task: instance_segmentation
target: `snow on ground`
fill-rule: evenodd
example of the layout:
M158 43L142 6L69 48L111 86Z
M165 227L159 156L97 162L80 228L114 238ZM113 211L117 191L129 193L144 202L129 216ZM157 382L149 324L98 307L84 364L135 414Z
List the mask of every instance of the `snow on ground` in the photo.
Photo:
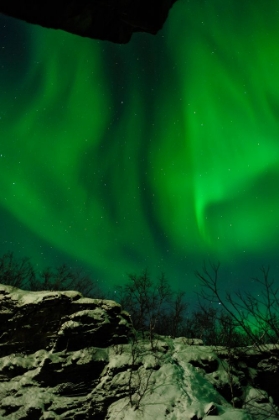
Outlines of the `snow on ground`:
M21 420L26 418L44 420L100 419L105 420L205 420L278 420L279 416L275 412L271 397L265 391L253 388L253 379L257 377L257 369L263 368L263 372L270 372L276 383L276 367L278 363L278 346L267 346L258 353L254 347L244 349L235 367L228 364L228 354L226 349L203 346L201 340L156 336L151 339L139 337L126 345L130 331L128 315L121 311L120 305L112 301L84 298L77 292L27 292L7 286L0 286L3 304L1 313L6 330L2 334L3 357L0 357L0 420ZM35 330L38 338L46 337L46 342L42 341L36 347L31 339ZM232 407L231 400L236 403L237 397L239 406L245 405L247 410ZM57 348L56 343L62 336L68 339ZM53 320L50 316L49 307L58 314ZM31 311L32 317L26 317L26 308ZM45 331L41 334L41 322L44 322ZM108 335L111 340L100 343ZM16 354L19 342L22 350ZM63 301L65 306L59 314ZM70 339L74 347L68 346ZM29 341L25 338L28 332ZM86 336L87 342L81 339Z
M205 347L191 346L183 346L178 342L176 347L173 339L174 345L172 356L166 356L164 360L158 361L153 355L144 356L144 351L135 362L141 366L138 371L131 371L122 372L121 377L115 378L118 383L129 384L131 381L131 389L134 385L138 390L130 397L120 399L111 405L106 418L112 420L178 420L203 419L209 416L210 420L252 420L251 416L243 410L235 409L217 392L205 376L201 369L193 366L188 361L193 360L201 360L205 358L214 359L212 351ZM128 360L131 356L129 351L110 359L110 370L128 364ZM153 363L153 371L151 369Z

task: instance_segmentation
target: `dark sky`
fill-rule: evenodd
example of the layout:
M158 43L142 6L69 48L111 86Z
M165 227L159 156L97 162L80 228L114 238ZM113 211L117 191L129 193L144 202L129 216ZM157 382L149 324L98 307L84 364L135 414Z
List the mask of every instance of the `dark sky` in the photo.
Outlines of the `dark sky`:
M82 266L103 284L111 286L124 281L128 272L138 273L147 268L153 277L165 272L173 287L192 293L198 286L193 271L201 269L204 261L220 261L222 285L250 288L252 276L258 275L261 264L270 265L273 275L278 273L279 212L279 2L254 1L238 2L234 0L191 1L179 0L174 6L165 27L158 35L136 34L127 46L82 38L62 32L43 28L0 16L0 164L1 178L0 215L1 231L0 254L12 251L19 257L28 256L37 267L56 266L64 262L74 266Z

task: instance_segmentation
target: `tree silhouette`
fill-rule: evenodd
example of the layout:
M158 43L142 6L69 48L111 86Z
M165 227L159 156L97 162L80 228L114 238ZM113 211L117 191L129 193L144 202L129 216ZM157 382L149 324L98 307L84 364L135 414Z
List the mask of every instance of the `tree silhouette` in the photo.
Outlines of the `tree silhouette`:
M84 296L103 299L104 298L104 294L99 285L98 282L92 280L89 275L78 269L73 269L64 264L61 265L54 269L47 268L37 274L28 258L16 259L11 251L0 257L0 283L27 290L35 291L52 290L50 291L59 290L76 290L82 293Z
M28 258L22 258L21 260L17 260L14 256L12 252L5 253L0 259L0 283L13 286L19 288L25 288L29 283L33 281L35 277L35 273L33 268Z
M238 340L245 335L247 341L260 349L262 345L279 343L279 289L276 285L274 280L270 279L269 272L269 268L261 267L262 278L254 278L252 279L259 287L256 293L236 291L234 294L226 292L224 296L221 294L219 284L219 272L220 264L210 264L210 269L204 265L202 271L195 272L201 283L201 291L199 295L205 301L221 305L223 317L225 313L227 318L223 318L223 325L226 326L225 320L230 323L230 332L234 332L236 337L238 333Z

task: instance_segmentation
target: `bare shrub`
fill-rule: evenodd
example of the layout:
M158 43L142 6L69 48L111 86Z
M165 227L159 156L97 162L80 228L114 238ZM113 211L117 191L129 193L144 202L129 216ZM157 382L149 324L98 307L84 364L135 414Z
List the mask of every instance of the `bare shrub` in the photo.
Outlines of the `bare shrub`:
M0 259L0 283L11 286L19 288L24 288L31 282L32 282L35 277L35 273L29 259L28 258L24 258L17 260L14 256L12 252L5 253Z
M185 292L174 293L171 288L163 272L155 283L152 281L146 269L141 275L131 274L128 275L128 282L123 286L118 286L118 300L124 309L130 313L135 330L143 332L148 330L151 342L155 333L165 335L177 336L182 329L184 322L184 314L188 305L184 300Z
M33 280L32 284L30 284L32 290L58 290L56 291L74 290L78 291L85 296L95 298L103 299L104 295L100 288L98 284L91 279L88 274L85 273L81 270L73 269L64 264L54 269L47 268L41 272L38 279L37 278Z
M34 291L47 290L75 290L80 292L85 296L95 298L104 299L104 295L98 283L91 279L89 275L85 273L80 269L73 269L64 264L61 265L54 269L47 268L37 274L28 258L16 259L11 251L0 257L0 283L22 289Z
M232 337L233 333L235 344L237 344L237 339L243 339L246 345L251 344L256 345L259 349L265 344L274 344L279 342L279 297L278 288L275 284L275 281L269 278L269 268L261 268L262 278L254 278L253 281L261 287L256 293L244 292L238 291L232 294L227 292L223 295L220 290L218 277L220 264L210 264L210 268L204 266L201 272L195 272L201 283L202 289L199 295L202 299L215 305L219 305L222 309L223 323L224 330L229 327L226 336L226 340Z

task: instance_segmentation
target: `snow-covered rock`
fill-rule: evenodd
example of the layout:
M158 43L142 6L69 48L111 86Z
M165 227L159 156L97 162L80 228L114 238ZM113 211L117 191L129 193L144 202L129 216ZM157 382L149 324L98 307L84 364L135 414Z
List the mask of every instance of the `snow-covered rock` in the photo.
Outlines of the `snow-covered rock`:
M243 420L264 419L267 412L271 419L279 418L272 400L277 403L276 396L278 389L273 387L273 392L263 387L264 372L268 372L268 378L278 378L278 348L266 348L263 356L255 349L241 349L230 354L223 348L206 347L198 340L155 336L151 341L147 338L137 338L133 331L129 315L121 309L120 305L112 301L84 298L79 292L27 292L7 286L0 285L0 419L14 420L25 419L33 420L55 419L80 420L92 419L101 420L202 420Z

